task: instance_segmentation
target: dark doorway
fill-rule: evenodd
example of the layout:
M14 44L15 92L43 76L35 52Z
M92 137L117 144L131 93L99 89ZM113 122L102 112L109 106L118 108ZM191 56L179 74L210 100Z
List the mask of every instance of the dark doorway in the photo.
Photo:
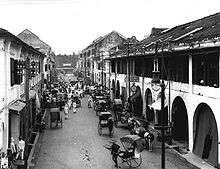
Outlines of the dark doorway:
M184 102L182 98L178 96L178 97L175 98L172 107L172 120L173 124L172 131L172 136L174 140L179 141L187 142L187 146L188 144L188 134L189 136L188 117L187 110Z
M112 88L111 86L112 97L114 100L115 96L115 82L116 81L112 80Z
M117 80L116 89L116 98L119 99L120 97L120 85L119 80Z
M201 103L197 108L194 115L193 122L193 137L194 141L193 148L193 153L204 159L205 159L210 163L215 166L218 164L218 132L217 125L214 114L210 107L206 104L205 103Z
M142 116L143 106L143 101L140 87L138 86L136 86L136 91L130 98L130 100L132 104L132 111L134 115L135 116L140 117Z
M145 111L146 115L146 119L151 122L154 121L154 110L152 109L150 109L149 105L151 105L153 101L152 96L151 90L149 89L147 89L145 93L145 97L146 107L146 113Z

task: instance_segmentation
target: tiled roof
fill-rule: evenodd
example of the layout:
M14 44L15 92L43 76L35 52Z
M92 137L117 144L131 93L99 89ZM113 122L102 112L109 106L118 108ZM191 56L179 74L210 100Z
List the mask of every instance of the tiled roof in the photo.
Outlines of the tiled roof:
M133 46L131 54L136 55L140 54L141 55L151 53L155 50L155 43L159 41L159 46L160 50L163 43L164 50L165 49L180 50L191 49L202 48L216 46L216 45L220 46L220 13L216 13L216 14L205 17L191 22L176 26L172 28L168 29L166 29L161 32L156 36L150 36L138 43ZM126 53L124 50L121 54Z
M26 43L31 46L45 54L46 54L51 51L51 47L47 44L39 39L39 37L37 36L29 30L27 29L26 29L19 34L16 36Z
M12 40L14 40L18 43L24 46L34 52L38 54L39 54L44 57L43 53L42 53L34 48L34 47L26 43L16 36L4 29L0 28L0 36L3 37L9 37L14 39Z

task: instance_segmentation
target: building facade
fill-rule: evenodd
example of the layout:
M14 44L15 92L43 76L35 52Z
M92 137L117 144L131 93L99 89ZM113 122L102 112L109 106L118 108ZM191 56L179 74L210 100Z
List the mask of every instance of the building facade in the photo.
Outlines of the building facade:
M214 166L218 166L220 161L219 140L219 131L220 116L218 112L220 108L220 91L219 87L220 69L220 21L220 13L218 13L207 17L168 29L162 30L131 46L129 50L124 50L112 53L109 59L111 64L111 91L113 98L126 95L125 98L129 100L132 104L132 109L135 116L143 117L153 125L161 125L161 113L165 113L166 124L172 127L167 131L172 137L173 144L177 144L184 143L185 148L192 152ZM151 82L156 78L153 76L157 76L165 82L165 109L161 112L161 86Z
M110 73L107 65L110 63L105 60L105 58L109 57L109 53L110 49L120 44L125 41L126 38L122 35L115 31L113 31L108 34L102 37L100 37L95 40L86 48L81 51L80 56L80 61L82 66L81 69L84 73L86 77L88 77L94 82L101 85L108 87L110 86Z
M36 100L42 90L43 82L43 62L45 55L40 52L32 47L25 43L17 37L4 29L0 29L0 45L1 65L0 72L2 78L0 84L1 87L0 94L0 145L1 151L6 152L10 146L11 138L13 137L17 145L18 141L18 137L21 136L23 140L27 143L31 140L29 140L34 130L35 116L36 118L37 110Z

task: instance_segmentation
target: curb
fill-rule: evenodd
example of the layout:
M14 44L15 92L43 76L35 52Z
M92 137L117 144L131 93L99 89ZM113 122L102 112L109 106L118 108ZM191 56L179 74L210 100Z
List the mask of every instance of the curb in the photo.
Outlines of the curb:
M37 132L34 142L32 146L32 148L27 161L27 169L28 169L33 166L35 165L31 162L33 160L31 159L35 159L34 158L33 154L34 156L35 147L39 139L40 134L41 133Z
M174 156L174 155L182 161L186 163L187 165L188 166L193 169L201 169L201 168L195 165L190 162L185 158L184 158L182 154L181 154L175 150L169 147L170 146L166 144L166 148L167 147L170 149L166 149L166 152Z

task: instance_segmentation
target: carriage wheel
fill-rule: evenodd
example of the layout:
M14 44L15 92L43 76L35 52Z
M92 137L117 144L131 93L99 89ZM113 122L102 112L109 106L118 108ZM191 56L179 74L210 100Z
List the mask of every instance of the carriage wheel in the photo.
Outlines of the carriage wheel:
M128 159L128 163L130 168L136 168L140 166L142 162L142 160L141 153L139 158L132 157Z
M100 136L102 133L102 129L100 123L98 125L98 132Z

